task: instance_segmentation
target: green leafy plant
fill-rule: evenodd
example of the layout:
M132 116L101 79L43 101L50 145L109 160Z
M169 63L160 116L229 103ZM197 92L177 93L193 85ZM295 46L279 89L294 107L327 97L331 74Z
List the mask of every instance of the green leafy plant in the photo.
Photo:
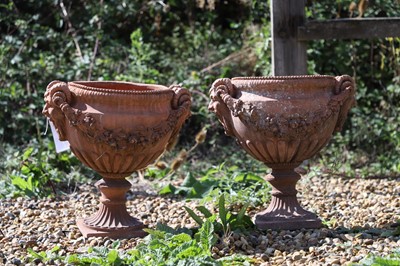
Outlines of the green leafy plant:
M129 57L130 62L128 69L124 73L117 76L116 79L121 80L125 80L146 83L157 83L159 78L160 74L157 69L153 68L154 62L157 55L155 51L150 44L144 42L142 30L140 28L132 32L130 36L131 42L131 47Z
M116 241L112 244L111 249L103 246L99 247L89 247L87 253L78 255L76 254L69 255L65 260L70 264L77 265L116 265L123 265L124 259L124 253L117 250L120 244L120 241Z
M97 247L89 247L86 253L80 254L72 254L67 256L63 256L59 255L60 247L56 246L50 250L46 251L36 252L29 248L28 251L30 261L45 263L50 263L50 261L54 265L55 261L62 262L74 265L102 265L106 266L111 265L128 265L123 263L126 261L126 254L117 250L120 244L119 240L111 244L111 249L103 246Z
M155 229L144 229L150 234L133 249L125 251L118 250L120 243L119 241L115 241L110 248L102 246L98 247L89 247L86 253L78 254L72 254L65 256L58 255L61 248L57 246L48 251L36 252L28 248L29 257L31 261L46 263L58 261L72 265L99 265L104 266L115 265L148 266L159 265L159 266L192 265L222 266L239 265L250 265L251 259L238 255L227 256L220 259L213 259L211 249L217 240L214 230L212 219L205 221L194 235L189 229L174 229L166 225L158 224Z
M51 176L52 171L54 173L53 169L50 169L50 165L46 159L47 155L43 148L28 147L20 157L22 162L21 167L19 171L14 171L10 176L11 182L21 193L23 195L30 197L43 197L48 196L55 192L55 189L53 183L59 181L58 176Z
M189 234L178 231L164 225L158 225L157 230L145 229L149 234L145 242L140 244L133 250L129 251L130 259L136 265L212 265L222 265L214 260L211 256L211 247L215 244L216 240L214 233L214 228L212 223L208 221L201 227L194 237Z
M219 198L219 196L225 193L227 198L226 199L229 204L240 205L248 204L248 205L253 207L268 201L270 197L270 185L261 177L253 173L243 173L238 171L238 167L225 167L225 164L222 164L218 167L213 167L208 170L198 179L194 177L194 173L190 172L183 181L180 186L176 186L169 184L163 187L159 192L161 194L170 194L181 195L189 199L199 198L204 200L202 202L212 201Z
M33 140L23 152L21 152L8 144L3 146L7 152L6 160L0 161L0 187L4 186L6 188L0 190L0 197L15 197L20 196L41 198L57 195L61 190L61 188L69 187L77 181L85 181L84 176L91 170L83 168L82 164L70 153L66 152L57 154L53 142L48 140L38 143Z
M336 218L333 218L329 219L323 219L322 222L323 225L328 227L331 228L335 228L337 224L338 223Z
M183 181L179 187L169 184L162 188L158 193L162 195L169 194L182 195L188 198L202 198L214 188L215 182L211 182L208 180L200 181L196 179L192 173L188 173L186 177Z
M249 204L245 204L236 214L228 210L225 203L225 197L223 193L219 198L218 203L218 213L213 215L212 210L208 210L205 206L201 205L196 207L197 211L199 211L203 216L203 218L196 214L195 211L185 206L184 207L190 216L199 226L203 226L204 223L208 221L212 221L215 232L226 237L230 235L231 232L236 231L240 231L245 232L250 229L254 227L254 225L250 217L245 214Z
M58 255L59 252L61 248L59 247L61 246L56 245L56 246L51 249L52 250L36 252L30 248L27 249L29 255L29 259L32 261L39 261L43 263L47 263L51 261L53 262L57 260L62 260L65 258L62 256Z

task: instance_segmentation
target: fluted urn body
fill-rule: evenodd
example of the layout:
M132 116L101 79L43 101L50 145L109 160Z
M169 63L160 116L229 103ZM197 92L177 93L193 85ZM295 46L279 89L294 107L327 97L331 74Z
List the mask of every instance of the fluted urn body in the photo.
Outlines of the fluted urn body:
M100 207L98 212L89 218L78 220L78 227L85 236L105 236L123 238L144 235L143 224L135 218L131 217L127 212L125 194L130 189L130 184L125 178L135 171L145 168L156 160L164 151L169 142L173 141L185 120L190 114L190 95L187 90L177 86L166 87L159 85L152 85L135 83L106 81L98 82L85 81L67 82L53 81L48 85L45 95L45 106L43 112L54 124L61 140L68 140L72 151L80 161L100 174L104 178L96 183L102 194Z
M348 76L284 76L280 77L247 77L228 79L219 79L214 82L210 91L212 100L209 106L210 110L216 113L225 130L226 134L236 138L238 143L254 158L264 163L273 170L266 178L273 187L271 203L267 209L256 216L255 221L257 226L261 229L282 229L315 228L321 226L321 222L316 215L303 209L297 201L295 185L301 176L294 171L303 161L312 157L326 145L335 131L340 131L349 110L354 105L354 81Z

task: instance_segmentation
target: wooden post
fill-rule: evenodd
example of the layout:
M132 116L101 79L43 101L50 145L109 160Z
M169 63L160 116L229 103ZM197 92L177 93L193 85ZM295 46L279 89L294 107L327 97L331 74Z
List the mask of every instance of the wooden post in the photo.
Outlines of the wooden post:
M304 25L305 19L305 0L271 0L271 8L272 54L272 75L276 76L281 75L302 75L307 74L307 65L306 42L300 41L298 40L297 35L298 27Z

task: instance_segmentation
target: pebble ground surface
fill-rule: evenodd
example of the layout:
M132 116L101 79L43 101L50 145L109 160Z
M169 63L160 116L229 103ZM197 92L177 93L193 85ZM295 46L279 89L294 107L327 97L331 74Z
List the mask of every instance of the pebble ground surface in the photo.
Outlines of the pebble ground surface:
M273 231L269 230L261 232L256 230L246 235L233 233L223 243L215 246L212 250L214 258L226 256L233 253L242 254L254 258L255 265L345 265L360 261L369 254L385 256L396 250L400 250L400 236L393 236L394 226L400 218L400 179L358 179L305 177L297 184L299 201L307 209L313 211L324 221L325 227L318 229L310 229ZM111 245L112 240L107 238L83 237L75 224L76 218L88 216L96 211L99 194L93 185L82 185L76 192L51 199L36 200L21 198L0 200L0 265L45 265L41 263L29 263L27 259L27 248L31 248L35 251L49 250L57 244L61 247L61 254L85 252L89 246ZM128 196L129 200L127 204L129 212L144 222L151 229L159 222L174 227L194 227L194 223L184 210L183 206L194 208L198 203L176 198L158 196L155 192L136 184ZM121 241L120 249L131 249L141 240L133 238ZM255 213L267 206L262 206L249 212L253 218Z

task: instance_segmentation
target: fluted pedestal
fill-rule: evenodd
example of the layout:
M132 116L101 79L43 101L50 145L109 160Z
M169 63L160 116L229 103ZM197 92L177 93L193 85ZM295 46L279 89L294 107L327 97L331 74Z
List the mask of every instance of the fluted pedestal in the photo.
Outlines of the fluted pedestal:
M99 210L93 215L87 218L79 219L77 221L78 228L85 237L96 236L115 238L143 237L147 233L143 231L144 225L137 219L129 215L126 208L126 193L132 185L124 178L122 179L112 179L104 178L95 184L101 192Z
M320 228L322 224L320 219L313 213L305 210L301 207L296 197L297 191L295 187L297 182L300 178L300 175L294 171L295 166L291 166L294 168L285 169L279 168L281 169L273 169L271 174L267 175L266 179L272 186L272 196L270 204L267 209L257 214L255 218L256 227L262 230L271 229L277 229L292 230L304 228Z

